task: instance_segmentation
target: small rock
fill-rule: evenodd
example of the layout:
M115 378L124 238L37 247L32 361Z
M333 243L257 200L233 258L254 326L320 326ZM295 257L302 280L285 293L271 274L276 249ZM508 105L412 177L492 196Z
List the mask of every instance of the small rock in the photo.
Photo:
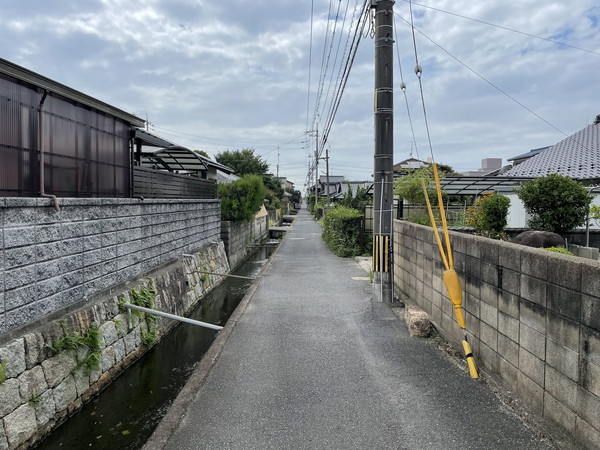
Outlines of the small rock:
M37 430L37 422L34 408L27 404L25 404L20 407L4 418L5 432L10 448L15 448L22 444L32 437Z
M405 308L405 318L408 328L409 332L411 336L422 337L428 337L430 334L430 321L428 316L426 312L420 308L413 306L409 306Z
M554 247L565 248L564 239L559 234L551 232L530 230L522 233L513 238L511 242L527 246L538 248L545 248Z

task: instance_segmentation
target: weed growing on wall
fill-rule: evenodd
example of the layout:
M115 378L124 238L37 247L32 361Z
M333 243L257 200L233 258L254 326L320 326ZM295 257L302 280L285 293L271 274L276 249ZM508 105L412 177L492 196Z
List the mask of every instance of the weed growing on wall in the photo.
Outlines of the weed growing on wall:
M43 403L43 398L41 394L38 394L34 391L33 391L28 401L29 405L35 408L39 406Z
M1 363L0 361L0 384L7 380L6 379L7 363L6 361L2 361Z
M158 338L158 331L157 327L158 319L156 315L146 313L139 311L131 311L135 316L146 322L147 329L140 332L142 343L149 346L156 342ZM132 289L131 292L131 304L151 309L155 309L155 300L157 292L154 282L151 278L149 281L149 287L140 290ZM125 309L126 298L119 298L119 306L123 309Z
M49 348L56 354L70 350L75 351L79 359L79 354L78 350L82 348L86 350L85 354L77 363L74 372L83 368L86 374L99 369L101 358L101 333L97 324L93 322L83 336L76 332L68 330L66 323L62 320L60 323L63 330L63 336L52 343L45 346Z

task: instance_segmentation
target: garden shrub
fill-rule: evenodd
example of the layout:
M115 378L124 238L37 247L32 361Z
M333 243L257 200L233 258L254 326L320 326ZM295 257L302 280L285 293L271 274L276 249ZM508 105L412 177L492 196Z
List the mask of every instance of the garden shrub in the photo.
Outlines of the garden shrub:
M476 203L467 210L465 221L467 225L475 228L476 233L480 235L496 239L505 237L503 230L507 224L508 209L510 205L510 200L508 197L490 192L486 192Z
M517 192L518 196L522 201L527 212L532 216L528 223L533 230L548 231L560 234L575 228L585 223L591 202L593 197L582 184L570 178L556 174L549 175L524 183Z
M253 219L255 215L260 209L263 204L265 198L266 190L261 177L257 175L246 175L240 179L226 184L218 184L218 197L221 201L221 220L246 221Z
M360 211L342 206L338 206L334 208L326 211L323 221L323 227L322 238L331 251L338 256L343 257L353 257L360 254L359 240L362 215Z

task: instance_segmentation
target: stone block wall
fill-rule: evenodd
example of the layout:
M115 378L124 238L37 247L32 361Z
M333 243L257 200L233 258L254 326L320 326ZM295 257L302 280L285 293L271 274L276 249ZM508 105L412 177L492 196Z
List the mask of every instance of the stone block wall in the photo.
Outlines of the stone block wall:
M74 305L71 312L50 314L42 320L0 335L0 361L6 369L6 380L0 383L0 450L23 448L33 445L80 408L148 349L142 342L142 335L147 329L146 321L120 308L118 298L130 299L132 289L140 290L148 287L151 279L157 289L155 308L172 314L185 315L198 304L206 293L221 281L222 277L202 275L194 271L207 269L220 273L228 273L229 267L222 243L206 245L191 257L183 257L104 291ZM55 353L48 347L69 332L84 335L93 323L97 325L101 336L99 369L90 371L76 366L85 355L83 349ZM176 322L167 319L158 319L159 340Z
M225 246L225 249L229 260L229 264L232 269L236 268L247 256L253 249L253 245L257 244L268 236L268 215L257 217L250 221L237 222L229 221L223 221L221 224L221 238Z
M518 396L529 411L557 425L583 447L600 448L600 262L458 233L451 233L455 265L461 279L468 334L477 363L488 375ZM394 221L394 283L397 295L408 302L417 304L427 312L439 332L458 347L463 337L462 330L456 325L451 304L442 281L443 266L431 228L402 221Z
M53 207L50 199L34 198L0 198L0 325L0 333L16 328L89 297L102 290L166 263L185 253L192 253L207 244L220 241L220 204L218 200L121 199L59 199L61 209L58 213Z

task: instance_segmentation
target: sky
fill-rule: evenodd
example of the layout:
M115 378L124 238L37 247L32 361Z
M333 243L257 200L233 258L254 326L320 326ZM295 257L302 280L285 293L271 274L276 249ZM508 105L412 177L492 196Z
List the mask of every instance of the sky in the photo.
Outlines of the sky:
M0 0L0 57L148 120L149 131L177 144L215 154L222 151L251 148L269 163L272 173L287 177L302 192L315 147L315 130L324 128L339 81L347 39L351 38L363 0L230 0L226 2L201 0ZM397 0L394 7L397 40L394 56L394 160L434 158L460 172L479 169L482 158L510 158L539 147L551 145L590 124L600 112L600 6L596 0L506 2L498 0L422 0L411 5L416 46L413 42L409 2ZM372 180L374 140L373 120L374 48L368 19L326 145L330 150L330 174L357 180ZM421 73L422 97L415 71L415 45ZM325 174L325 164L320 163L319 174ZM424 121L423 96L429 134ZM406 83L406 100L400 85Z

